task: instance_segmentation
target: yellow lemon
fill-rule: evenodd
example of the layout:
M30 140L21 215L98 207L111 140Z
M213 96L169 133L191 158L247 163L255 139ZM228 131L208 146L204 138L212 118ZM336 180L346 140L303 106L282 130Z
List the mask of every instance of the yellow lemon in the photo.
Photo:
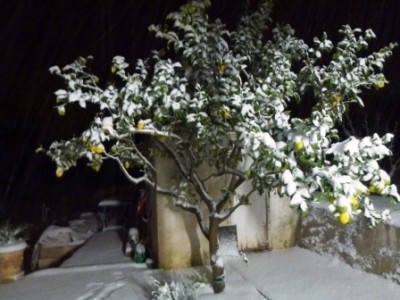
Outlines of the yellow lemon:
M376 82L376 84L375 84L378 89L384 88L385 84L385 82L383 78L379 78Z
M351 197L351 205L354 209L358 209L359 207L359 203L356 196L355 195Z
M65 114L65 107L63 106L58 106L57 109L57 111L60 116L64 116Z
M294 145L295 150L299 151L303 149L304 147L304 142L300 139L301 140L297 140Z
M348 224L350 220L350 216L349 212L345 211L347 212L340 213L339 217L338 219L341 224Z
M145 125L144 121L143 120L139 120L136 125L137 129L144 129Z
M193 5L190 6L189 5L187 9L190 14L194 14L196 11L196 7Z
M221 113L224 119L229 119L231 117L230 110L228 107L224 107L221 109Z
M222 64L218 64L217 67L219 73L222 74L224 73L226 67L225 64L221 63Z
M64 172L64 170L60 167L59 166L56 170L56 176L59 178L63 176Z
M90 145L90 151L94 153L99 154L103 153L105 150L104 146L100 144L101 145Z
M382 188L381 188L378 186L374 184L370 184L372 185L369 185L368 189L370 193L375 194L380 194L382 192Z
M335 95L332 100L333 107L334 106L336 106L341 103L343 98L341 98L343 97L339 95Z

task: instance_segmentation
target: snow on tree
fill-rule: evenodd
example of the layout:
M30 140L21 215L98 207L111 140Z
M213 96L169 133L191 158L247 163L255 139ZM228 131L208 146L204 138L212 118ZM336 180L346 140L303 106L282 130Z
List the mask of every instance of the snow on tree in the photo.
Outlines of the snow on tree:
M216 294L224 289L224 267L219 253L218 228L239 206L248 204L251 193L274 191L288 196L293 207L306 212L311 202L329 201L332 212L342 224L347 224L359 215L366 217L372 225L388 217L388 211L376 211L369 197L374 194L389 196L398 201L399 196L387 173L379 167L378 161L391 154L385 145L391 141L392 134L360 138L351 137L341 141L336 129L350 105L364 106L360 94L364 89L384 87L386 80L382 71L385 60L391 55L394 44L367 55L368 41L376 37L371 30L364 31L343 26L339 32L340 40L335 45L324 33L310 46L294 35L294 30L289 26L274 26L270 19L271 1L262 1L257 9L242 17L234 30L229 30L219 19L210 20L206 11L211 4L209 0L193 0L169 15L163 26L150 26L156 37L163 39L167 49L152 52L148 58L137 60L134 68L130 68L124 57L116 56L112 62L113 83L100 84L99 78L90 72L86 63L93 58L81 58L62 68L55 66L49 70L64 79L66 87L55 92L59 115L65 115L67 105L77 103L84 109L89 102L97 105L99 111L86 131L71 139L53 142L46 152L57 164L56 175L60 177L81 158L87 159L89 167L99 171L104 160L114 160L132 184L145 183L162 193L172 196L177 206L194 214L203 234L209 241L210 257L213 274L213 287ZM152 157L165 156L174 161L179 173L172 187L158 186L156 180L158 171ZM230 179L218 196L211 195L206 184L222 177ZM245 180L252 182L252 189L246 194L238 194L237 189ZM296 108L308 104L308 115L296 116ZM251 159L251 164L245 170L240 164L245 157ZM208 166L208 175L199 172L199 167ZM141 176L133 175L132 169L142 169ZM205 215L199 205L204 205L208 211ZM232 197L238 199L237 203L231 204Z

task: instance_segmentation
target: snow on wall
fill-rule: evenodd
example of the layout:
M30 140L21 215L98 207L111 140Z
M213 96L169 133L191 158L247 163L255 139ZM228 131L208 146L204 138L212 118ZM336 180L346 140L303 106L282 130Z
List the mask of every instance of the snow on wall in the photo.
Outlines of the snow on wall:
M299 246L306 248L321 254L328 254L340 258L352 266L365 271L381 275L400 284L400 227L398 227L400 214L396 213L392 214L392 221L386 224L381 224L374 228L370 228L362 218L348 225L340 225L334 218L325 205L318 205L313 208L311 213L302 219L301 229L299 235Z

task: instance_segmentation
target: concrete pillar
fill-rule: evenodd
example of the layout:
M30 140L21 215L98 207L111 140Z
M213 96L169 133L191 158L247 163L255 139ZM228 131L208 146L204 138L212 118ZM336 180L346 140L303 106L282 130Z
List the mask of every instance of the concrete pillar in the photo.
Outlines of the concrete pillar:
M186 268L191 266L209 264L208 242L201 232L194 215L174 206L174 200L170 197L156 192L153 196L153 205L152 234L152 242L158 266L165 269L180 268ZM162 170L157 177L158 184L163 187L169 187L173 184L173 180L172 176L177 172L176 167L173 161L162 158L157 158L154 162L158 170Z

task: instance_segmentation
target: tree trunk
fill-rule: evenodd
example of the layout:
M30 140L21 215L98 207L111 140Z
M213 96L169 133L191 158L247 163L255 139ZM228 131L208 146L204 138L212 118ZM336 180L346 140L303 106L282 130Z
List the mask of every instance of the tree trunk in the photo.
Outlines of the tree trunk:
M216 218L210 217L209 238L209 242L210 260L211 264L213 281L212 280L212 285L214 293L220 293L224 290L225 286L225 273L223 261L219 254L219 240L218 235L219 225L220 221Z

